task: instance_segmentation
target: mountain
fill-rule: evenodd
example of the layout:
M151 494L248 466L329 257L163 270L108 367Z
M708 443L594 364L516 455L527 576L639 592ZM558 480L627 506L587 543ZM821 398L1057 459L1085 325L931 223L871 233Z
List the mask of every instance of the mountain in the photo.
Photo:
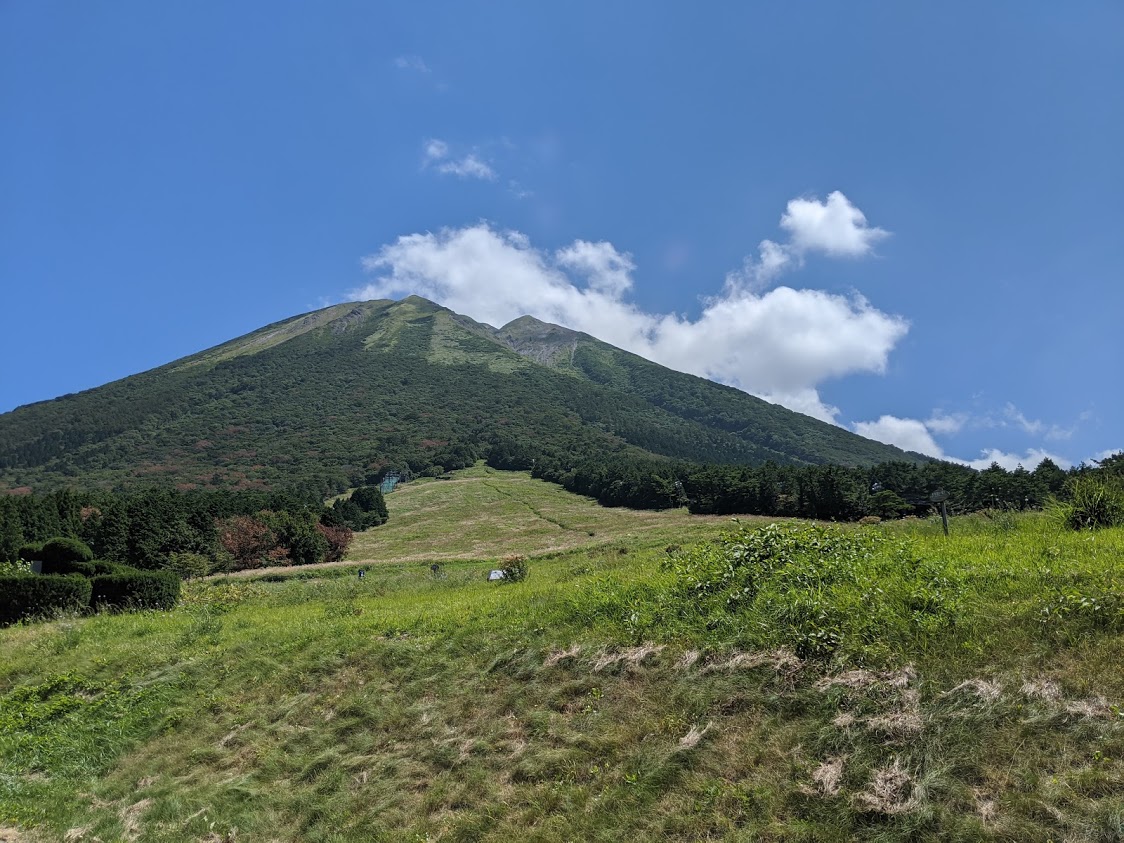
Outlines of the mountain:
M418 297L404 299L341 304L279 322L193 356L94 389L22 407L0 416L0 489L166 484L263 488L300 482L340 489L385 466L456 467L500 450L524 460L629 453L703 462L860 465L921 458L701 378L675 372L583 334L525 316L497 330Z

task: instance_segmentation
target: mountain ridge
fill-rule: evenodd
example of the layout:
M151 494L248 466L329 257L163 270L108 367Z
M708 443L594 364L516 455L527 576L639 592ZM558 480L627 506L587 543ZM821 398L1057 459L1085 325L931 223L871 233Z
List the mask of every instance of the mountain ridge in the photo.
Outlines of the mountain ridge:
M164 483L262 488L321 475L335 488L397 461L411 468L456 467L500 447L548 456L627 453L698 462L860 465L892 460L925 459L774 405L735 389L663 367L585 334L524 315L496 329L415 295L402 299L344 303L281 320L192 355L89 390L23 406L0 416L0 487L45 490L81 482L101 486Z

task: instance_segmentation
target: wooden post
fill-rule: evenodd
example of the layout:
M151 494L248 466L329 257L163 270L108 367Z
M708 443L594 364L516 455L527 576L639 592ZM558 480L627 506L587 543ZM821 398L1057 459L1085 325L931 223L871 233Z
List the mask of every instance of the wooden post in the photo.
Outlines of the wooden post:
M938 489L930 494L930 501L934 503L939 503L942 520L942 525L944 534L946 538L949 534L946 502L949 494L943 489Z

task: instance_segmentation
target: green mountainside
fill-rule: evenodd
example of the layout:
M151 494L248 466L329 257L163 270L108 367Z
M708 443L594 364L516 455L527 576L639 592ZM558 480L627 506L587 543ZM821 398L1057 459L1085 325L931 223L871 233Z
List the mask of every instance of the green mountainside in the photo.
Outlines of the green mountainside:
M886 461L923 459L698 377L677 373L580 333L523 316L498 331L419 297L338 305L277 323L188 358L90 390L22 407L0 416L0 489L166 484L253 488L317 482L327 490L348 486L389 465L412 469L460 467L498 450L554 456L624 453L727 464L872 464Z

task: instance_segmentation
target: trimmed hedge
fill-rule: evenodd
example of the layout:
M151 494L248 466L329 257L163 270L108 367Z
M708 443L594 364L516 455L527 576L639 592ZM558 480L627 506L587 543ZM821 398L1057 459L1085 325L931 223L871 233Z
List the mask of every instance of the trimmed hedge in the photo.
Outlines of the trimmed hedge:
M178 601L180 593L180 580L175 574L167 571L152 571L126 570L122 568L122 572L93 576L90 604L95 610L108 609L168 609L174 607Z
M67 574L78 573L88 577L96 574L92 562L94 554L84 542L71 538L60 537L51 539L44 543L36 558L42 561L42 574Z
M56 537L46 541L41 548L39 558L45 561L77 561L88 562L93 560L94 554L90 547L84 542L76 538L64 537Z
M99 575L120 573L136 570L120 563L107 560L79 561L50 561L42 560L40 573L47 575L59 575L78 574L88 578Z
M40 573L44 575L66 575L77 574L88 578L94 576L97 572L93 562L72 560L64 561L53 560L53 561L42 560Z
M58 611L83 610L89 605L92 591L92 581L79 575L57 576L44 576L32 574L0 576L0 624L7 625L24 619L48 615Z
M91 576L122 573L127 573L137 570L121 563L105 560L95 560L90 564L92 568Z

